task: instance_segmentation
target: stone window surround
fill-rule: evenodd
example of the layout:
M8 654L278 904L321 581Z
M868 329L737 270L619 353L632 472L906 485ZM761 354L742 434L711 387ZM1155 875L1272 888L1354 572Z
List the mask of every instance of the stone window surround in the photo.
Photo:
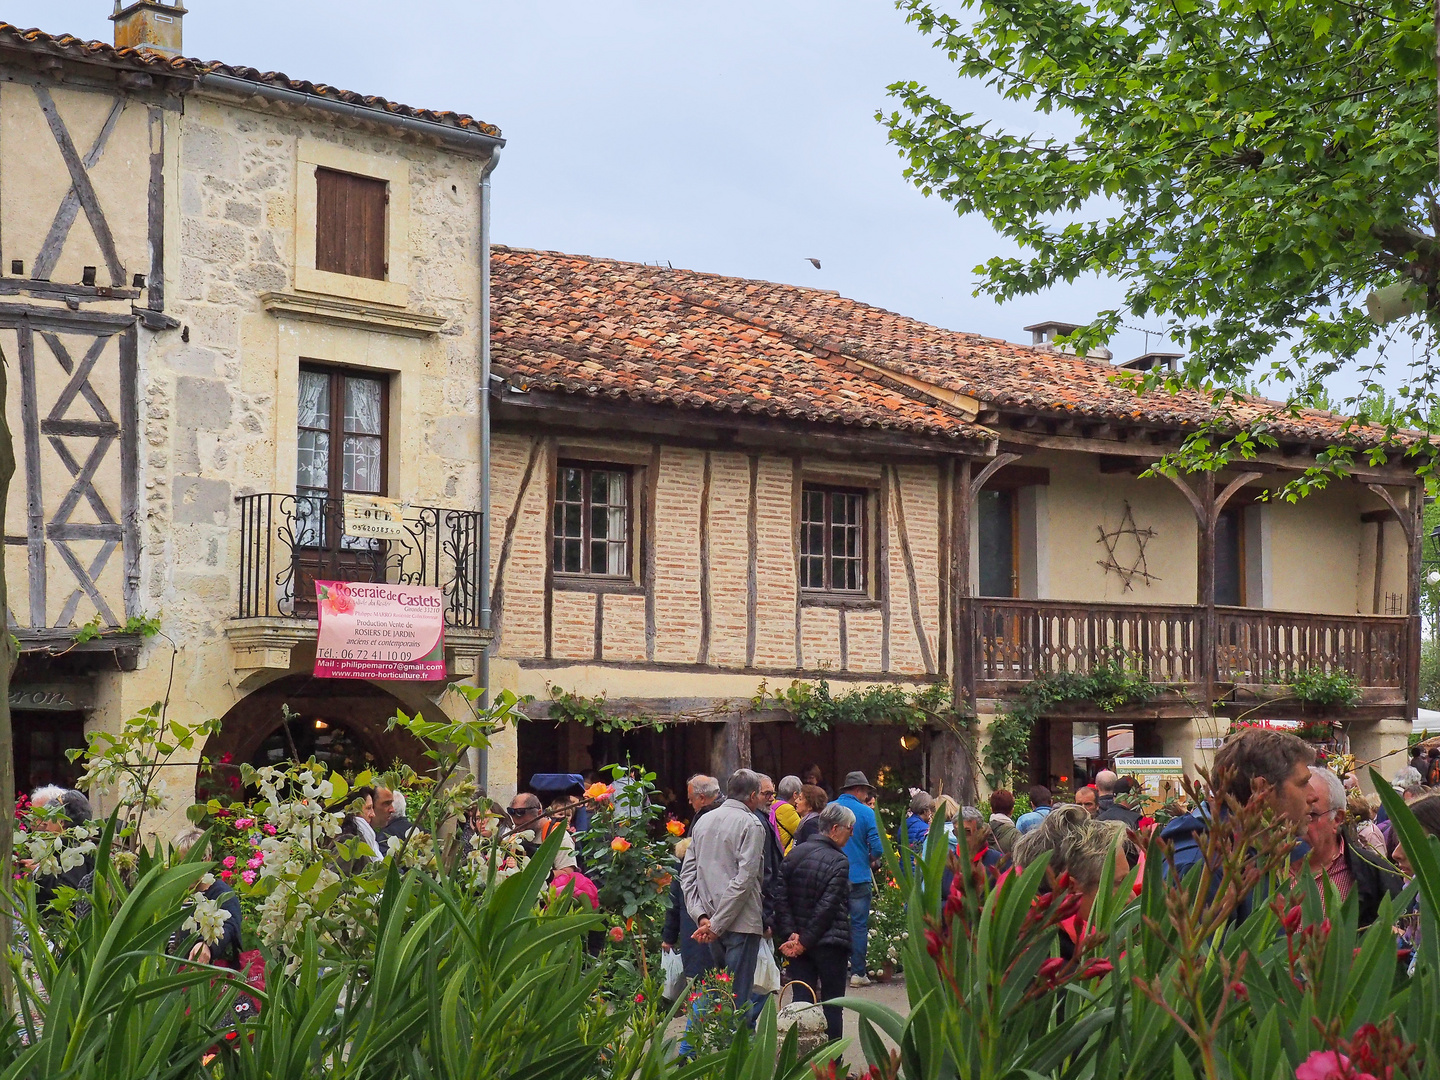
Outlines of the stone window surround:
M407 413L418 406L414 399L430 353L429 340L374 334L361 329L302 320L291 322L282 314L279 318L282 333L275 375L276 402L274 420L276 427L275 490L294 493L296 480L299 369L305 362L348 369L363 374L388 377L390 400L386 438L388 447L385 483L387 492L400 493L397 497L422 503L438 500L439 494L426 483L413 449L405 440ZM411 416L409 420L413 426L418 418Z
M411 198L409 162L399 159L364 153L312 138L300 138L297 148L295 283L297 290L404 308L409 301L409 223ZM317 195L315 173L317 166L387 181L389 194L386 242L387 280L381 281L316 270Z

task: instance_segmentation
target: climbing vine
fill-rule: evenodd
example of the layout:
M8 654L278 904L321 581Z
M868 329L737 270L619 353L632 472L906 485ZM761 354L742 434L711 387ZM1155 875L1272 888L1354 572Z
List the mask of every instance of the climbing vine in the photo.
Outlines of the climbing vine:
M1125 706L1148 703L1160 695L1162 688L1153 683L1122 653L1102 659L1089 673L1062 672L1040 676L1024 686L1016 697L997 716L989 728L989 739L983 754L986 781L992 789L1004 787L1020 777L1029 757L1030 738L1035 722L1054 706L1068 702L1091 702L1107 713Z
M698 722L732 713L736 710L731 702L721 701L701 709L652 715L609 711L605 693L590 698L551 684L548 689L551 702L549 714L551 720L580 723L603 733L617 732L623 734L631 731L645 729L657 730L677 724Z
M772 692L763 680L750 704L756 711L775 709L789 713L798 729L809 734L821 734L840 724L881 724L902 725L911 730L919 730L936 721L948 727L969 718L956 710L949 687L942 683L934 683L919 689L911 689L898 684L880 684L850 690L837 696L832 693L828 681L823 679L814 684L795 680L788 687Z

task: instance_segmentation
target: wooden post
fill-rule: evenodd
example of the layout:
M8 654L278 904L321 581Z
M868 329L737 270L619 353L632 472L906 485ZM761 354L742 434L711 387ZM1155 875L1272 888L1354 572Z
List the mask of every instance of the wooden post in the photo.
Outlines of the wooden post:
M1424 484L1422 480L1411 487L1407 556L1407 607L1406 694L1407 718L1413 721L1418 717L1420 690L1420 667L1422 644L1422 624L1420 608L1424 535Z
M0 633L4 634L0 655L0 881L8 888L13 881L15 780L13 732L9 700L11 677L18 658L8 626L8 591L3 566L0 566ZM13 438L6 416L8 376L4 354L0 351L0 521L4 516L10 483L16 468ZM9 958L11 931L11 902L8 896L0 895L0 998L7 1013L13 1013L15 1002Z
M751 755L750 722L748 716L742 715L728 718L714 734L711 750L711 768L724 792L729 776L739 768L751 768Z
M1215 472L1206 472L1201 485L1200 498L1202 514L1199 524L1197 551L1197 602L1202 606L1201 617L1200 670L1203 699L1207 712L1213 714L1217 663L1216 654L1217 647L1215 589L1215 536L1218 517L1215 504Z
M970 540L973 491L971 480L971 464L968 458L961 458L956 464L951 495L950 606L952 614L953 700L957 707L967 707L974 716L976 703L974 668L975 637L973 619ZM967 805L973 803L977 788L971 756L957 745L948 745L959 740L947 735L941 737L940 772L949 794ZM977 754L979 737L978 728L975 733Z

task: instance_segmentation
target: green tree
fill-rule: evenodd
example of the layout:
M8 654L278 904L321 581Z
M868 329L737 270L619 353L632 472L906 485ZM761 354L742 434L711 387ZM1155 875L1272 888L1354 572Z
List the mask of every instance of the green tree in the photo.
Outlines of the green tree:
M926 193L945 198L960 214L980 213L1022 249L1022 257L996 257L977 269L980 291L1002 300L1097 272L1124 283L1125 302L1073 336L1080 349L1106 341L1124 319L1160 322L1189 350L1182 372L1152 373L1146 381L1241 389L1253 377L1282 384L1292 407L1312 403L1327 377L1349 364L1359 369L1363 389L1345 407L1363 411L1373 377L1405 336L1404 361L1419 357L1398 409L1377 422L1422 427L1432 414L1440 371L1430 346L1440 315L1440 205L1437 201L1435 12L1432 4L1398 0L964 0L965 18L955 18L927 0L896 0L907 19L956 65L959 75L1054 118L1060 136L1017 134L972 111L957 109L915 81L890 86L898 110L878 115L907 163L904 174ZM1372 290L1398 283L1417 314L1381 329L1367 317L1363 300ZM1274 446L1261 420L1239 435L1242 445Z

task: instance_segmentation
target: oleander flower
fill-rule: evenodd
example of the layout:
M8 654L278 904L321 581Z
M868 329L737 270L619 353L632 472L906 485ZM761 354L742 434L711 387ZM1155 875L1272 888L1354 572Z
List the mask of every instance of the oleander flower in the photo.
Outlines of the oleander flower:
M1311 1053L1303 1063L1297 1067L1295 1072L1296 1080L1376 1080L1372 1074L1352 1071L1350 1060L1344 1055L1334 1051L1316 1051Z

